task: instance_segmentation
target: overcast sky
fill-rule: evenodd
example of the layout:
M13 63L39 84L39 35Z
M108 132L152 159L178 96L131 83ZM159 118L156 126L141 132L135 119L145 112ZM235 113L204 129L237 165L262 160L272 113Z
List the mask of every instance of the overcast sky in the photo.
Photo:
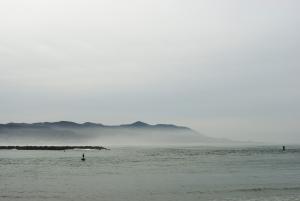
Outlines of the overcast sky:
M80 122L88 121L99 122L106 124L119 124L141 120L152 124L159 123L172 123L191 127L209 136L246 140L300 142L300 1L292 0L147 0L1 0L0 8L0 123L68 120Z

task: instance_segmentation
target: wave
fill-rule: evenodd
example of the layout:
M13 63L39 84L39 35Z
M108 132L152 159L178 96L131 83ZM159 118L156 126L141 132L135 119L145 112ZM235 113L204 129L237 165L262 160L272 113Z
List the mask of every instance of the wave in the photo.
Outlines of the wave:
M269 187L263 187L253 188L237 189L232 190L229 192L254 192L269 191L283 191L287 190L285 191L292 190L290 191L296 190L294 191L298 190L297 191L299 190L300 192L300 187L298 186L296 187L285 187L281 188Z
M191 194L197 193L196 194L214 193L219 193L232 192L230 193L239 192L257 192L274 191L299 191L300 193L300 186L297 186L293 187L285 187L281 188L271 187L266 187L248 188L243 188L227 190L222 190L204 191L192 191L186 193Z

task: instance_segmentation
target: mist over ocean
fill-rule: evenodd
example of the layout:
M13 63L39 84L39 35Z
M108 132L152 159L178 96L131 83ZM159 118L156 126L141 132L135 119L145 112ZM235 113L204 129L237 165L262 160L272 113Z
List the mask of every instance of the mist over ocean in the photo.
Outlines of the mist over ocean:
M155 201L210 200L218 201L227 200L246 201L263 200L268 201L281 200L290 201L300 200L300 146L288 146L286 151L282 151L280 146L247 146L156 146L132 147L111 147L111 151L83 150L52 151L36 151L0 150L0 201L15 201L19 200L26 201L50 200L73 201L92 201L96 200L107 201ZM86 161L80 161L82 153L85 153Z
M300 0L79 0L0 0L0 201L300 201L300 13Z

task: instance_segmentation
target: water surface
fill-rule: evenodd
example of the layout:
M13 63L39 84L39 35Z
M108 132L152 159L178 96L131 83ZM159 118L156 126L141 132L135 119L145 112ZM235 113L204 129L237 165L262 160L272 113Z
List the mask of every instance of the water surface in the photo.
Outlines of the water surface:
M110 201L149 201L216 200L273 200L300 200L300 147L294 146L283 152L280 146L242 147L216 147L194 146L188 147L114 147L109 151L100 150L38 151L0 150L0 201L25 200L52 200L93 201L97 200ZM87 160L83 162L79 159L84 152Z

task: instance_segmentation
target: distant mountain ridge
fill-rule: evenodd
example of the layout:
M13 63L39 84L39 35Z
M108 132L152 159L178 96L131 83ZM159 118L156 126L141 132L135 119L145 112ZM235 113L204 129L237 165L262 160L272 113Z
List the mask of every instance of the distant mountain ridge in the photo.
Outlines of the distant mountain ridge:
M56 127L77 128L93 128L97 127L102 128L110 128L114 127L114 128L118 127L123 128L121 127L136 128L157 128L178 129L186 129L191 130L190 128L171 124L160 124L152 125L141 121L137 121L133 123L129 124L113 125L106 125L99 123L88 122L82 123L78 123L70 121L58 121L56 122L47 122L27 123L13 123L13 122L5 124L0 124L0 129L3 128L43 128Z
M119 144L132 144L136 145L147 144L181 144L192 143L215 142L225 141L224 140L212 138L201 134L187 127L170 124L157 124L153 125L140 121L128 124L114 125L106 125L99 123L88 122L82 123L78 123L70 121L58 121L56 122L19 123L14 123L0 124L0 145L50 145L96 145Z

